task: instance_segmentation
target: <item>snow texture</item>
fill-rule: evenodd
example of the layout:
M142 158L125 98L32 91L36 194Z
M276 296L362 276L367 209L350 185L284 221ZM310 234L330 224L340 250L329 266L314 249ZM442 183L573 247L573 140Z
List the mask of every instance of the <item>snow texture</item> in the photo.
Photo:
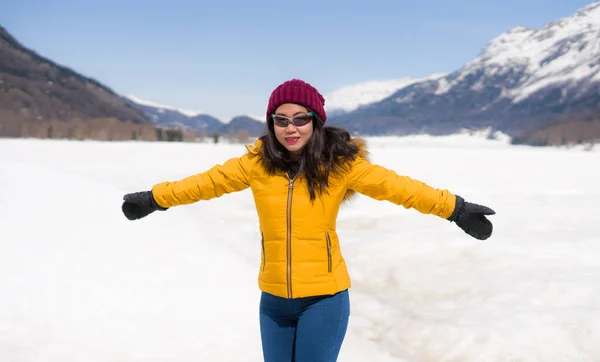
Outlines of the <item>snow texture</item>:
M0 318L0 361L14 362L221 361L262 361L257 311L259 295L256 279L260 262L260 238L252 195L250 190L153 214L136 222L127 221L120 212L122 194L149 189L154 183L186 177L245 152L242 144L114 142L0 139ZM496 209L494 236L485 242L474 240L448 221L361 196L340 210L338 226L342 249L351 273L351 321L339 361L417 362L428 361L558 361L585 362L600 361L600 239L597 210L600 199L600 170L599 150L534 148L509 145L504 137L492 141L487 133L442 137L368 138L373 162Z

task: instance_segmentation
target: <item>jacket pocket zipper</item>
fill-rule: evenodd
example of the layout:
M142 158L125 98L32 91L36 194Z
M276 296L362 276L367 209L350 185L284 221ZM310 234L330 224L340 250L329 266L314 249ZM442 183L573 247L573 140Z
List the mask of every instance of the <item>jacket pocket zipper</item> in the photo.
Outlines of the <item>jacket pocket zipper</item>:
M331 242L329 233L326 233L327 252L328 264L328 273L332 273L332 269Z
M261 233L261 248L263 259L262 268L263 272L265 270L266 262L266 254L264 242L264 234Z

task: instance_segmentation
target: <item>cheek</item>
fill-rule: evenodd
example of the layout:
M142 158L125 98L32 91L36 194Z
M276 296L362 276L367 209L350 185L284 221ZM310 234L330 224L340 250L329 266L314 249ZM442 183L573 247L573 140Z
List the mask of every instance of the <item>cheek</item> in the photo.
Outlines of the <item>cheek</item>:
M313 131L312 124L311 126L307 126L305 130L303 130L302 135L304 137L308 139L309 138L312 136Z
M281 129L277 127L274 128L274 133L277 139L281 139L282 137L282 133L283 133L282 129Z

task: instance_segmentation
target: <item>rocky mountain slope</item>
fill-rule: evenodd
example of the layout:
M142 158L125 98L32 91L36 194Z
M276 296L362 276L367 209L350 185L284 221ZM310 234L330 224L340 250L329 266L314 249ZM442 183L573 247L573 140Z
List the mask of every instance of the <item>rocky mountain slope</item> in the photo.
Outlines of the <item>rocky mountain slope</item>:
M58 126L71 123L113 119L118 122L106 122L116 125L124 123L143 126L152 124L143 112L127 103L118 95L106 86L91 78L87 77L54 62L21 45L5 28L0 28L0 136L31 136L38 135L40 127L44 129L42 133L48 134L49 124L54 124L54 134L58 131ZM127 134L131 137L131 132L127 130Z

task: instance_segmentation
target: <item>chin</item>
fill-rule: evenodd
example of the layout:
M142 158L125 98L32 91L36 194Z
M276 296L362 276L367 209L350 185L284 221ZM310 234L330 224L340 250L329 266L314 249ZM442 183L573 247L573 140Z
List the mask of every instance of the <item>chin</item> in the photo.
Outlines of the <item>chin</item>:
M290 146L286 149L291 152L300 152L304 146L305 145L292 145L294 146Z

